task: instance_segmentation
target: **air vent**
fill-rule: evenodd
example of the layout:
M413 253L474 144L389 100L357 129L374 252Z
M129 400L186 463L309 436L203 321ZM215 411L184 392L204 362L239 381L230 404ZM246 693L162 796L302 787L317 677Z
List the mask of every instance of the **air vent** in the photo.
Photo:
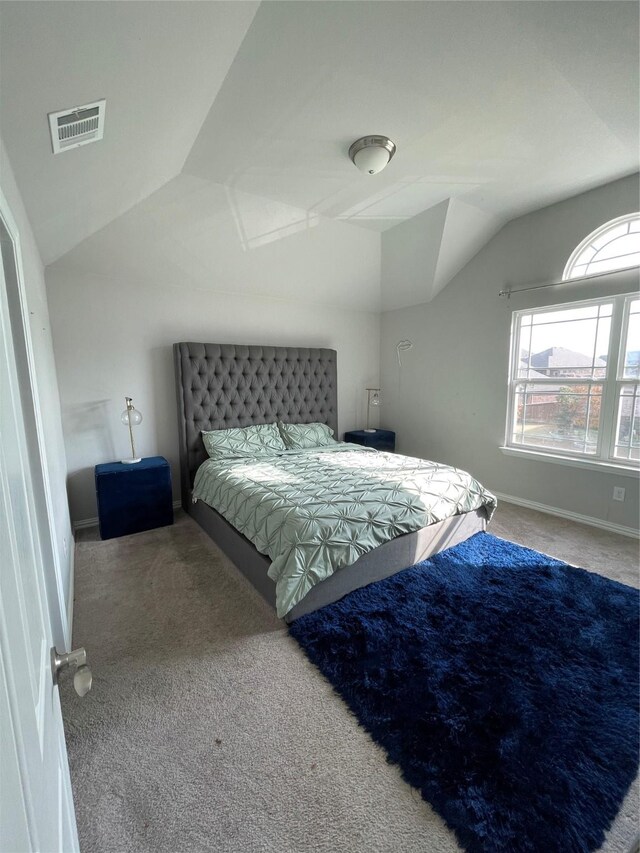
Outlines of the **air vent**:
M53 150L55 154L103 139L106 101L101 100L96 102L53 113L48 114Z

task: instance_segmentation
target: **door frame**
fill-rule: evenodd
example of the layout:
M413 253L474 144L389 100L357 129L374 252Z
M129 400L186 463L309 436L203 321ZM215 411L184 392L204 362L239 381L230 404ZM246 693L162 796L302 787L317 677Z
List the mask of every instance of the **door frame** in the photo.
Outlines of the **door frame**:
M26 354L26 369L29 387L26 391L33 410L35 437L38 449L38 458L31 461L32 474L42 481L43 502L42 511L36 513L37 530L45 561L50 563L54 570L57 602L49 602L54 642L67 651L72 649L72 628L74 577L73 565L74 543L71 533L66 547L69 557L69 596L67 602L62 581L64 572L57 543L53 496L47 463L44 423L40 402L33 344L29 319L29 311L19 230L3 191L0 187L0 218L12 245L16 275L14 284L5 277L5 286L10 299L9 288L14 287L20 317L18 330L12 327L14 338L19 335Z

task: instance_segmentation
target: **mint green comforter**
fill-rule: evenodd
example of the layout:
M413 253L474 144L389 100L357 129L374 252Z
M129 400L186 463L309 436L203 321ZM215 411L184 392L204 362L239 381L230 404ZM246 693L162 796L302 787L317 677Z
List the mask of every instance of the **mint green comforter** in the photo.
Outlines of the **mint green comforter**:
M425 460L375 451L350 444L340 444L331 447L282 452L275 456L259 459L208 460L197 470L192 499L203 500L222 515L272 561L268 574L276 583L277 614L282 617L304 597L312 587L340 568L354 563L363 554L396 537L455 515L485 507L490 518L498 502L467 472Z

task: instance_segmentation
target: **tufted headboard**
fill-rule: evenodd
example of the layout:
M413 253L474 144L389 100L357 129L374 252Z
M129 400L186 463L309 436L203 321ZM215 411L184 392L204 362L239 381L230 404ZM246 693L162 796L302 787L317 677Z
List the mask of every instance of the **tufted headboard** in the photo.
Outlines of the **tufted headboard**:
M182 504L187 509L196 471L207 457L200 431L280 421L295 423L323 422L331 427L337 435L337 355L335 350L314 348L274 347L222 344L186 343L173 344L178 408Z

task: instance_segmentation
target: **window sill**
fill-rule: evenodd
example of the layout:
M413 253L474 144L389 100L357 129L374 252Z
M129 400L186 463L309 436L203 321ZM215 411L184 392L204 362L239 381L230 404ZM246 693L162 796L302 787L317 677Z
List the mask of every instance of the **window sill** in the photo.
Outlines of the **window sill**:
M523 449L506 446L499 446L502 453L519 458L564 465L570 467L584 468L593 471L597 470L606 473L636 478L640 477L640 468L597 460L579 459L552 454L531 449Z

